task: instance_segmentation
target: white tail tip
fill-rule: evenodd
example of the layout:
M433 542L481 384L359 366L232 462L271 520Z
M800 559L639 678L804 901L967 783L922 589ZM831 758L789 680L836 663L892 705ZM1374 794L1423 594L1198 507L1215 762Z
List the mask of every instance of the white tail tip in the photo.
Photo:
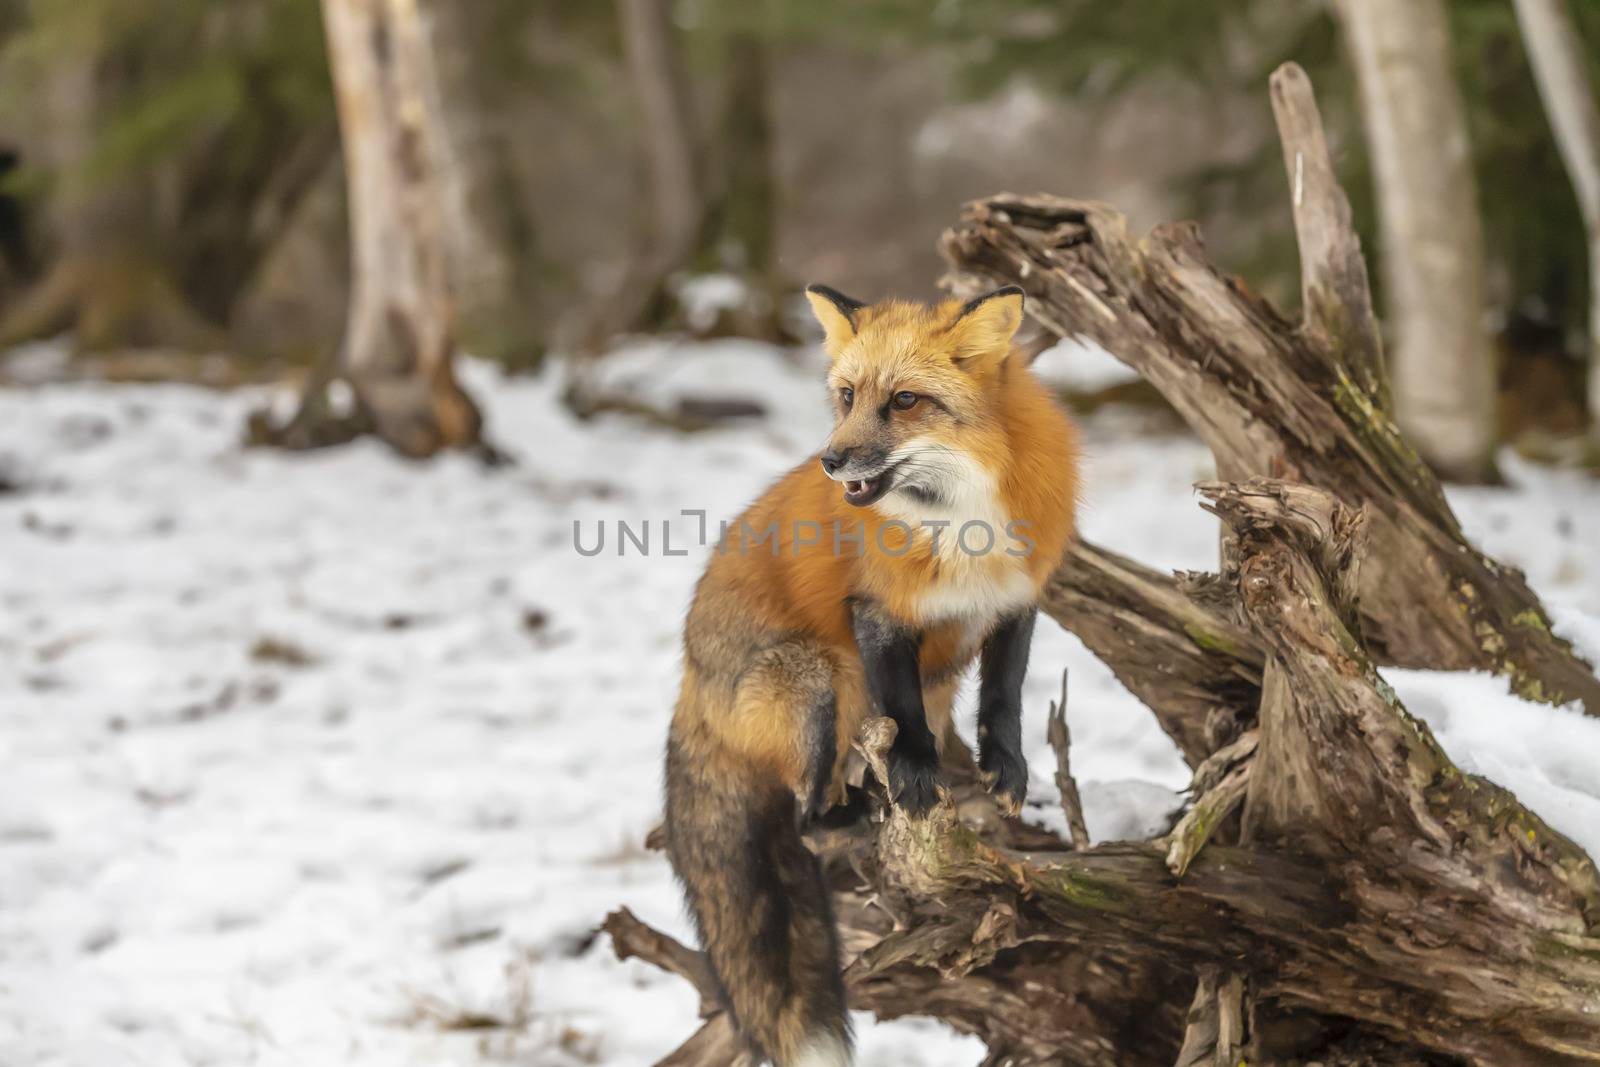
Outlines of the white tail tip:
M849 1046L843 1041L834 1035L819 1035L811 1040L799 1053L789 1067L851 1067L853 1062Z

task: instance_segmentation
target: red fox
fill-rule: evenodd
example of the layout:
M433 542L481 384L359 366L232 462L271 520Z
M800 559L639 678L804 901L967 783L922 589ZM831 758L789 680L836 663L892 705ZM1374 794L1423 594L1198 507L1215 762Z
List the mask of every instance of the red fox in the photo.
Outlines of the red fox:
M1023 290L1008 286L966 302L862 304L824 286L811 286L806 295L824 330L835 427L823 450L772 485L725 536L698 585L685 627L683 681L665 757L668 850L731 1018L754 1054L782 1067L839 1067L851 1063L851 1040L830 898L818 862L799 835L803 820L819 816L844 798L844 761L862 719L873 713L891 716L899 728L887 761L889 796L912 815L928 810L940 792L940 749L961 675L979 660L978 766L983 782L1009 813L1020 811L1029 781L1020 738L1021 694L1039 592L1074 534L1077 448L1070 422L1012 346L1023 312Z

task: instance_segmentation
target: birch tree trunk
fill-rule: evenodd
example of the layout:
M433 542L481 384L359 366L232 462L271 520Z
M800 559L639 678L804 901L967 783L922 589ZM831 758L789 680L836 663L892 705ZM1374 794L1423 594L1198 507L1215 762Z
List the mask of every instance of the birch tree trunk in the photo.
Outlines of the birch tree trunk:
M1383 239L1382 254L1394 347L1393 378L1397 417L1421 455L1448 478L1479 481L1491 472L1495 430L1495 376L1493 354L1484 331L1482 234L1462 103L1453 78L1445 8L1442 0L1338 0L1336 5L1360 88L1367 139L1374 169Z
M356 393L370 414L375 432L403 455L424 457L444 448L478 444L482 421L476 407L457 382L454 374L455 312L449 281L444 226L443 142L436 75L417 0L323 0L322 7L343 143L351 233L352 294L342 360Z
M1588 400L1592 435L1600 440L1600 104L1587 74L1583 43L1562 0L1513 0L1538 88L1560 153L1571 180L1584 222L1589 255Z

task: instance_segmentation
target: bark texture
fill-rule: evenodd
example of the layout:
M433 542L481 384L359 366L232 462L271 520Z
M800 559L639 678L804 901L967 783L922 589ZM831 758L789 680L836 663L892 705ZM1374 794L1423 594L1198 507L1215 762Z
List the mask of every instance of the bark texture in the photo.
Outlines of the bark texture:
M1169 576L1088 542L1077 542L1049 581L1040 605L1046 614L1075 634L1110 667L1124 685L1152 709L1162 727L1193 766L1239 732L1243 713L1254 707L1259 694L1264 655L1252 636L1229 616L1226 600L1218 594L1213 577L1203 575Z
M1514 602L1544 618L1519 578L1464 545L1434 480L1392 426L1364 272L1302 72L1286 67L1273 80L1306 272L1305 321L1295 325L1210 267L1192 229L1169 226L1136 246L1107 207L1052 198L999 197L972 205L945 244L966 282L1020 281L1047 329L1095 337L1154 381L1230 466L1251 476L1198 487L1228 535L1220 574L1166 577L1090 544L1075 547L1047 590L1045 609L1079 634L1152 709L1195 767L1187 809L1161 840L1088 844L1077 822L1064 722L1051 715L1057 784L1075 841L1003 817L960 761L946 761L951 794L925 818L911 818L877 797L873 820L811 837L833 885L852 1005L884 1017L930 1015L987 1043L986 1065L1495 1065L1600 1064L1600 877L1589 857L1496 785L1460 771L1376 673L1379 657L1435 667L1494 659L1507 673L1548 671L1574 686L1593 675L1563 647L1479 643ZM698 954L619 911L604 924L619 955L641 957L688 979L701 993L702 1026L662 1064L745 1064ZM866 722L856 746L880 781L895 725L883 717Z
M1542 101L1584 219L1589 255L1588 384L1587 395L1592 434L1600 440L1600 101L1589 78L1583 42L1563 0L1513 0Z
M439 112L439 93L427 32L416 0L323 0L323 15L340 122L350 214L353 285L342 364L380 437L405 456L427 456L445 448L477 445L482 424L477 408L456 381L453 366L456 326L445 236L445 156Z
M1162 225L1141 242L1130 238L1124 218L1104 204L1046 196L1002 195L968 204L959 224L942 238L957 290L1012 282L1026 289L1031 313L1054 334L1089 337L1138 370L1210 447L1219 469L1230 477L1283 476L1322 487L1370 512L1373 558L1363 572L1360 602L1366 639L1377 662L1399 666L1495 670L1526 698L1557 703L1581 700L1591 714L1600 714L1600 685L1593 672L1551 628L1547 613L1519 574L1468 544L1434 474L1400 433L1383 384L1383 350L1345 196L1335 183L1309 82L1298 66L1287 65L1273 74L1271 91L1291 187L1302 260L1303 320L1295 323L1210 262L1197 229L1188 224ZM1055 586L1085 580L1070 561Z
M967 784L925 820L889 808L874 833L823 838L817 845L838 880L838 913L852 960L845 971L854 1005L884 1016L931 1014L988 1042L993 1063L1171 1064L1186 1043L1240 1049L1246 1062L1460 1062L1487 1065L1600 1063L1600 879L1589 859L1501 788L1458 770L1382 681L1362 645L1353 597L1365 548L1366 516L1309 487L1262 479L1243 484L1208 483L1202 490L1239 540L1238 565L1223 575L1240 618L1267 654L1257 742L1230 754L1250 766L1247 789L1216 782L1243 810L1243 845L1204 845L1175 877L1165 841L1018 849L980 812L983 796ZM620 914L607 922L619 952L661 962L706 988L694 954ZM727 1027L713 1008L710 1021L670 1063L726 1063L694 1053ZM883 719L870 722L860 743L870 762L882 759L894 729Z
M1454 480L1480 481L1491 470L1496 418L1494 357L1484 328L1483 243L1463 105L1453 77L1445 0L1337 0L1336 7L1359 86L1367 140L1373 165L1383 240L1383 263L1395 351L1394 372L1397 417L1420 454Z

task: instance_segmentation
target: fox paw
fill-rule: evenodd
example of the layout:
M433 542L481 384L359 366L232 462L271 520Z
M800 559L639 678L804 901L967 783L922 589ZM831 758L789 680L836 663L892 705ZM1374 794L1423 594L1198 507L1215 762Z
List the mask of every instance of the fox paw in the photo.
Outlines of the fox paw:
M892 748L888 755L889 793L892 801L910 815L922 815L931 808L947 793L940 772L937 754L915 754Z
M1029 779L1026 761L1019 752L995 748L986 748L981 751L978 763L979 777L986 789L994 798L1004 813L1013 817L1019 814L1026 799Z

